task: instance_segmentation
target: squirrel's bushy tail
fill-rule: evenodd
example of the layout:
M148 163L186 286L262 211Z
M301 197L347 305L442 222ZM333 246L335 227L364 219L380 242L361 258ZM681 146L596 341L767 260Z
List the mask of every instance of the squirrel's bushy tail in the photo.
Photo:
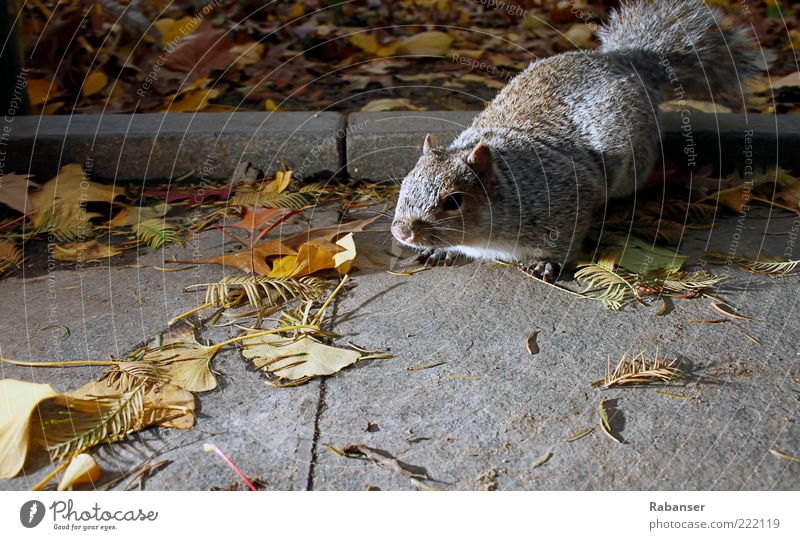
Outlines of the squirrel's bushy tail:
M741 99L745 81L758 73L758 53L750 31L745 27L725 28L719 11L697 0L637 0L624 2L619 9L613 12L606 26L599 30L602 51L609 53L631 54L638 72L644 71L652 81L659 83L671 81L681 85L686 92L708 96L726 93Z

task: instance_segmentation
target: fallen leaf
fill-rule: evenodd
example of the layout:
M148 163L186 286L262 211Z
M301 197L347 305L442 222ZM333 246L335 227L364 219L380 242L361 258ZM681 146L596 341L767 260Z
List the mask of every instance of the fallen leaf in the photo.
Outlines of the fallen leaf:
M243 356L252 360L256 369L265 369L283 381L305 381L316 376L331 375L361 359L361 352L349 349L344 349L322 344L305 335L296 340L273 334L269 334L258 337L241 340Z
M208 89L199 89L184 93L178 97L174 96L167 98L168 104L159 110L163 112L198 112L208 107L209 101L219 96L220 90L213 88Z
M53 258L60 261L77 262L85 263L110 258L120 254L122 251L108 244L99 242L96 238L92 240L78 243L67 243L63 245L54 244Z
M177 20L170 18L163 18L156 21L153 24L159 31L161 35L161 41L162 45L174 44L175 41L184 37L192 32L198 25L197 19L194 17L187 16Z
M364 32L360 32L348 36L348 41L353 45L370 54L375 54L381 46L377 38L373 35Z
M776 80L772 82L772 89L775 90L783 88L795 88L800 87L800 72L793 72Z
M108 82L108 77L104 72L98 69L99 70L94 70L87 75L84 81L82 89L82 95L85 97L90 96L99 92L104 88L105 88Z
M166 196L166 203L172 203L187 200L189 200L186 207L190 209L203 204L208 200L215 199L229 199L234 186L226 186L218 188L174 189L171 188L151 190L145 193L149 197L162 197Z
M369 102L361 108L361 112L375 112L399 110L423 111L427 109L424 107L419 107L412 104L408 98L384 98L375 100Z
M225 224L225 229L234 228L243 230L248 232L252 235L273 223L291 211L283 208L252 207L247 206L242 208L242 212L239 221Z
M581 23L576 23L569 28L564 34L565 39L572 45L577 48L585 48L590 42L594 34L593 25Z
M399 460L390 453L384 450L369 447L365 445L359 444L357 445L349 445L341 450L344 456L349 457L357 457L362 456L368 459L380 467L405 477L416 480L424 481L428 481L432 480L425 468L409 464Z
M234 59L235 64L239 66L246 66L251 65L259 61L262 57L265 50L265 46L262 42L251 42L235 45L230 49L231 54Z
M46 79L29 79L27 82L27 88L30 106L38 106L43 104L47 101L52 101L57 97L61 96L63 94L58 89L57 85L54 81L50 81Z
M450 35L439 31L426 31L408 37L401 40L397 43L397 53L405 55L445 56L448 52L453 39Z
M532 332L528 335L526 342L526 349L529 355L534 355L540 352L536 339L541 330L537 329Z
M28 452L29 440L29 428L32 414L42 400L59 395L50 385L25 382L11 379L2 379L0 383L0 478L11 478L17 475L23 466Z
M124 190L116 186L95 183L87 179L82 166L78 164L69 164L62 167L57 176L44 184L39 190L33 192L29 195L32 216L31 229L38 231L47 230L60 240L67 241L83 236L89 236L93 228L90 220L101 215L86 211L85 206L87 202L99 202L111 204Z
M67 164L62 167L57 176L44 184L42 188L30 194L32 212L39 213L49 210L56 206L65 205L72 207L78 206L82 202L101 202L110 203L123 191L119 187L92 182L87 179L82 166L78 164Z
M620 247L621 253L617 265L622 268L636 274L644 274L656 270L664 270L671 272L680 270L688 258L678 254L676 250L665 248L645 242L637 238L630 237L625 239Z
M152 206L124 206L117 215L106 224L109 228L120 228L134 226L146 220L161 218L170 210L170 206L166 202Z
M681 112L685 110L691 110L706 113L714 113L718 114L725 113L733 113L732 109L719 103L715 103L704 101L687 99L683 100L665 101L660 104L660 110L664 112Z
M102 471L92 456L88 454L82 453L72 459L64 472L60 481L57 487L58 491L70 490L73 486L84 484L92 484L102 476Z
M279 265L282 271L276 273L284 274L288 268L313 268L322 269L319 262L324 258L328 262L326 268L335 268L334 255L343 251L347 251L347 247L336 243L342 236L352 232L360 232L366 226L376 220L379 216L326 227L312 228L292 236L271 239L251 249L200 260L169 261L177 263L212 263L235 267L247 273L254 272L258 275L267 276L271 274L273 269L268 259L275 257L297 256L297 259L282 261ZM301 257L300 252L303 246L307 246ZM327 255L320 255L321 250Z
M21 213L26 214L31 211L31 206L28 194L28 187L38 187L38 185L29 179L29 175L21 175L12 173L0 176L0 202Z
M223 70L229 67L232 59L231 50L233 43L227 35L227 30L215 28L212 23L207 21L201 24L179 40L176 44L165 53L164 65L167 69L177 72L190 74L194 77L207 77L212 70Z
M209 391L217 387L217 381L210 369L211 361L218 351L219 347L202 345L197 341L192 328L182 327L182 330L173 333L170 340L158 347L146 350L140 362L146 363L154 366L159 373L159 377L164 381L191 392L202 392Z
M21 251L13 241L5 238L0 238L0 272L5 272L13 266L20 267L23 259L23 255Z

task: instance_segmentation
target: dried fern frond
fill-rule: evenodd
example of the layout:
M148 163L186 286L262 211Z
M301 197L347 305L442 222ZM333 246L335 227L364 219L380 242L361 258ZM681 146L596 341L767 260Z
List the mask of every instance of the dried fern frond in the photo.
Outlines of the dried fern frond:
M669 360L666 356L659 357L658 351L652 359L647 358L644 351L630 357L626 352L617 364L612 373L609 356L606 373L604 380L595 382L592 386L602 386L606 389L616 386L633 386L657 383L665 383L683 378L683 372L675 366L677 359Z
M606 307L611 310L619 310L623 306L627 292L636 293L634 286L622 275L615 271L616 256L604 256L596 262L578 263L578 269L575 273L575 278L586 282L585 288L581 293L592 297L603 302Z
M736 257L730 257L720 252L710 252L705 254L711 264L728 264L733 263L739 268L748 272L761 275L768 275L776 277L785 277L793 273L800 264L800 260L784 260L778 257L769 257L763 256L754 261L747 259Z
M132 226L132 231L140 242L154 249L158 249L166 245L179 242L178 232L173 225L162 218L151 218L139 222Z
M41 411L43 436L48 450L54 460L73 454L82 452L95 445L114 442L123 439L127 433L143 428L145 414L144 398L145 385L141 384L128 391L115 396L104 396L91 399L80 399L68 397L62 400L47 402L42 406L52 410Z
M693 273L689 273L681 270L675 271L654 271L637 281L637 288L642 291L661 296L684 296L695 297L699 296L726 280L725 276L718 276L701 269Z
M233 294L242 291L251 306L256 307L273 306L296 298L307 299L317 299L323 291L323 282L319 278L305 277L297 279L289 278L271 278L267 276L227 276L217 282L198 284L186 287L184 291L206 288L206 304L217 307L230 306Z
M59 207L34 215L25 236L31 238L45 234L53 236L57 242L81 241L94 236L95 228L90 219L101 216L96 213L77 212L72 207Z
M233 196L229 201L229 206L252 206L272 208L303 209L312 203L314 199L326 193L323 184L318 183L302 185L297 191L291 192L287 191L276 193L269 183L252 185L247 184L237 188Z
M13 267L19 268L23 260L23 254L17 245L12 241L5 238L0 238L0 273L3 273L9 270Z

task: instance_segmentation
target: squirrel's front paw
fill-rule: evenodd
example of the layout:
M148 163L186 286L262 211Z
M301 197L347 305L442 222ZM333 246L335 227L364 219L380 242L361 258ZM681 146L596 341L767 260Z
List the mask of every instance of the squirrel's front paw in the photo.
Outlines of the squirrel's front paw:
M440 248L434 249L425 249L417 256L416 261L427 267L431 267L439 265L448 266L452 266L458 259L458 254L448 250Z
M548 261L540 261L527 265L522 263L521 267L524 272L534 277L542 280L548 283L554 282L560 274L561 268L561 264Z

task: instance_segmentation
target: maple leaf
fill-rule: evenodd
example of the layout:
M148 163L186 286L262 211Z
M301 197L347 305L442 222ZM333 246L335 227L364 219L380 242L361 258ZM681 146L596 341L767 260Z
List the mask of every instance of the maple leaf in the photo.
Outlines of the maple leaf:
M211 263L234 267L248 273L273 277L273 264L269 259L275 257L296 256L294 260L285 260L280 263L281 274L288 272L293 277L300 277L327 268L335 268L338 260L340 265L353 257L334 259L335 255L349 250L348 244L337 245L337 240L349 233L360 231L380 216L325 227L312 228L285 238L281 237L268 240L257 246L242 251L209 258L196 260L168 261L174 263ZM323 259L330 262L324 264L318 262ZM303 268L306 272L298 272L297 268Z

